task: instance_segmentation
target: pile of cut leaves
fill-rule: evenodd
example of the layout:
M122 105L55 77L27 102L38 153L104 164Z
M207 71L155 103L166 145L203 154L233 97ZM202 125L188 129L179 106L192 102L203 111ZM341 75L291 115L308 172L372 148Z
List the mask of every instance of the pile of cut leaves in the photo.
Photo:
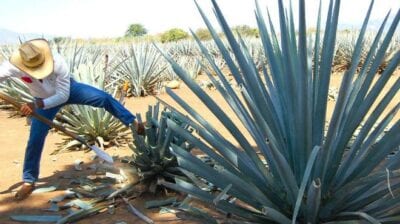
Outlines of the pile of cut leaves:
M49 200L49 206L42 211L49 215L13 215L9 217L13 220L30 223L36 222L71 223L92 215L106 211L110 214L114 214L114 209L122 203L128 203L133 198L140 196L144 192L139 188L141 187L139 179L135 175L134 168L127 166L122 162L117 166L126 167L120 169L118 174L117 169L101 163L89 165L88 169L94 169L93 175L84 175L75 179L71 176L64 175L60 178L70 180L67 184L70 188L66 189L62 194ZM51 186L36 189L33 194L49 192L57 190L58 186ZM75 170L81 170L81 166L76 163ZM122 170L129 170L123 173Z
M67 189L59 195L49 200L47 208L42 209L43 213L39 215L25 214L15 214L10 216L10 219L20 222L31 223L39 222L42 223L55 223L59 224L72 223L94 215L106 212L110 215L115 214L115 210L121 206L126 206L131 213L147 223L154 223L154 221L137 209L130 201L149 191L149 182L143 181L139 176L136 168L130 165L129 160L125 158L118 162L120 168L118 174L118 169L102 163L92 164L87 168L94 171L92 175L84 175L78 178L74 178L66 175L60 178L70 181L66 184L71 187ZM145 209L159 209L159 214L171 213L177 216L176 220L197 220L201 222L215 223L216 217L212 217L197 206L195 207L190 204L197 202L189 195L184 198L181 195L174 192L169 192L164 188L156 193L161 200L154 200L146 201L144 205ZM59 186L48 186L35 189L34 194L46 193L57 190ZM210 192L216 192L217 188L211 184L196 178L197 182ZM213 166L215 165L209 157L201 155L197 157ZM166 182L164 178L158 178L158 184L165 184ZM79 170L83 167L76 165L75 169ZM223 195L217 196L216 199L225 196Z

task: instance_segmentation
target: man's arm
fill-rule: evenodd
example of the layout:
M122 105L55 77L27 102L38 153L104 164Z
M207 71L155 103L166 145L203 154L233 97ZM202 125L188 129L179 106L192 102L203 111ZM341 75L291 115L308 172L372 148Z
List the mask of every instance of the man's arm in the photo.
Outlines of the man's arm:
M62 57L58 55L54 55L54 71L56 75L56 93L52 96L45 99L41 102L37 102L37 106L42 107L45 109L53 108L54 107L60 105L64 103L68 100L70 92L70 78L69 69L65 61Z

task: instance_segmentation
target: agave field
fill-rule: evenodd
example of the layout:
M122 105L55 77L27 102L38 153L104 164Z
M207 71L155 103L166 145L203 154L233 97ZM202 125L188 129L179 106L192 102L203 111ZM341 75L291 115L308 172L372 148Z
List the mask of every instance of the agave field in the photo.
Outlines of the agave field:
M371 1L362 26L354 30L338 31L340 0L333 0L325 7L319 6L317 25L306 22L305 0L299 0L298 12L279 1L277 10L279 23L275 24L268 11L256 4L255 19L259 33L259 38L242 37L232 30L216 0L211 0L219 27L212 23L201 7L194 2L213 40L201 41L193 31L191 40L169 43L147 42L121 42L114 44L79 43L72 40L52 44L53 49L65 57L75 79L106 91L126 105L132 102L145 102L149 98L156 98L156 105L143 105L147 112L137 116L139 121L145 121L145 136L140 135L126 127L104 110L80 105L68 105L55 118L59 124L105 150L111 147L130 148L130 156L117 156L118 168L98 163L115 180L110 183L98 182L82 177L76 187L69 189L64 198L51 201L54 214L46 216L48 222L70 223L107 210L125 204L146 223L155 223L151 219L137 210L128 202L132 196L148 192L162 197L175 195L166 199L146 202L148 208L161 208L164 212L185 214L201 223L400 223L400 122L398 112L400 108L400 37L399 33L400 9L388 13L377 30L370 30L368 24L374 8L374 0ZM0 85L0 90L20 102L33 100L24 83L19 80L10 80ZM80 143L65 136L52 155L67 154L72 150L86 149ZM178 82L200 101L204 108L200 110L194 102L170 87L172 82ZM1 58L7 58L17 46L1 46ZM340 85L334 89L330 83L333 75L340 76ZM39 217L15 215L14 220ZM80 208L68 213L62 211L71 207ZM69 207L58 205L65 200L69 200ZM1 103L1 108L11 110L9 105ZM326 10L327 18L321 18L322 10ZM316 27L314 31L309 31L308 27ZM209 113L202 113L205 107Z

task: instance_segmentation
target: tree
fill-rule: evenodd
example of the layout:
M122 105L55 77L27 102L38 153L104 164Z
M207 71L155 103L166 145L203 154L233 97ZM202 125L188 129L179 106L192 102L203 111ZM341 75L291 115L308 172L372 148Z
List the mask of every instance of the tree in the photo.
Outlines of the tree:
M198 29L197 29L195 33L197 37L201 40L208 40L212 39L211 33L210 33L208 29L204 28L200 28Z
M251 26L245 25L238 25L231 28L234 33L238 33L243 36L256 37L258 38L259 37L259 33L258 29L250 27Z
M125 37L137 37L142 36L146 34L147 34L147 29L141 24L135 23L137 24L132 24L130 25L125 33Z
M161 35L161 42L163 43L167 42L171 42L180 40L188 38L188 33L183 30L179 28L174 28L167 31L162 34Z
M58 37L54 37L53 40L55 44L59 44L65 42L71 41L71 37L67 37L57 36Z

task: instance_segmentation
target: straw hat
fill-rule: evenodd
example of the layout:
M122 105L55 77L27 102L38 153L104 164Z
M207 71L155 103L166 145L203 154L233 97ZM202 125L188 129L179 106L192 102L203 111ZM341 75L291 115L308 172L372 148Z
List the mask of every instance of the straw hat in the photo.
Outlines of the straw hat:
M52 73L54 65L53 58L50 47L48 43L45 39L34 39L24 43L19 47L18 51L14 52L10 58L10 63L31 76L36 79L42 79L46 77Z

